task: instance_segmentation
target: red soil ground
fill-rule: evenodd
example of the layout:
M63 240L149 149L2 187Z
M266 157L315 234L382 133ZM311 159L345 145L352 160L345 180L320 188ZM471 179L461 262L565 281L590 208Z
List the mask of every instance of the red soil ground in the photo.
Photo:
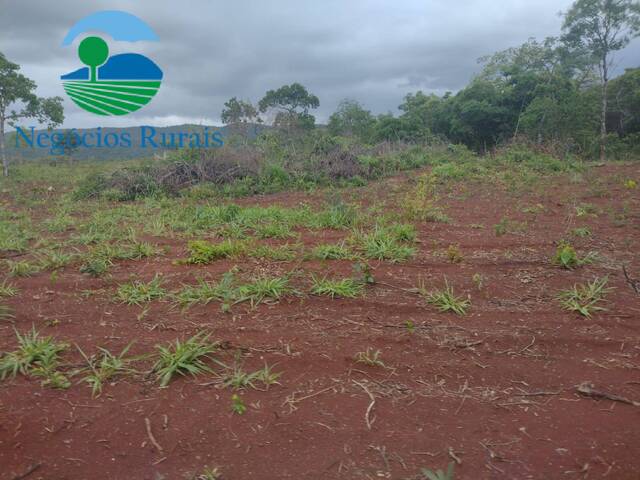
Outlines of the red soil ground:
M117 353L133 339L132 355L153 351L155 345L207 330L224 345L219 357L230 362L238 350L243 354L245 370L259 369L266 362L282 373L281 382L265 391L249 389L238 392L249 409L243 416L231 412L232 391L213 384L210 375L179 378L162 390L152 376L125 377L106 385L101 396L94 399L85 383L61 391L41 387L38 379L18 376L0 383L0 479L192 479L207 467L219 467L223 479L418 479L421 468L440 469L456 461L456 480L501 479L595 479L636 480L640 478L640 406L580 394L575 386L587 381L600 391L640 403L640 299L622 275L621 264L626 263L631 276L640 277L640 200L638 190L625 189L621 178L639 178L638 166L595 167L580 184L558 177L528 193L508 193L491 185L460 185L445 205L451 224L418 224L418 255L406 263L371 262L377 283L355 300L291 296L275 304L238 305L225 314L217 303L182 311L165 302L153 302L141 319L141 308L113 302L114 287L134 275L147 281L160 272L171 289L206 275L216 279L235 264L247 271L287 272L298 262L219 261L205 266L174 265L171 261L184 256L184 241L153 239L169 247L170 253L144 261L118 263L109 279L91 279L68 266L52 284L48 272L13 281L22 293L6 302L15 310L15 322L0 324L0 351L16 349L15 328L22 333L35 325L40 332L94 353L101 346ZM588 318L562 310L555 298L558 291L606 274L614 290L608 297L607 310ZM445 277L458 294L471 296L472 306L465 317L440 312L409 291L421 278L428 287L443 287ZM578 225L590 228L592 237L572 240L579 253L598 251L599 261L575 270L563 270L550 263L557 241ZM352 192L355 199L388 198L389 210L407 180L396 178ZM305 271L350 276L351 261L308 261L300 265ZM496 236L493 227L504 217L528 223L527 232ZM242 203L293 204L309 198L299 192L246 200ZM380 351L385 368L354 363L354 355L369 348ZM345 232L327 231L320 236L302 231L304 245L343 238ZM457 244L465 259L457 265L449 262L445 253L450 244ZM576 219L574 205L595 204L599 213ZM81 367L82 357L72 348L64 357ZM523 213L523 208L540 204L539 213ZM471 279L477 273L483 276L482 290ZM154 446L147 433L146 418L158 446ZM79 295L82 290L100 290L88 298ZM410 319L416 327L412 333L405 326Z

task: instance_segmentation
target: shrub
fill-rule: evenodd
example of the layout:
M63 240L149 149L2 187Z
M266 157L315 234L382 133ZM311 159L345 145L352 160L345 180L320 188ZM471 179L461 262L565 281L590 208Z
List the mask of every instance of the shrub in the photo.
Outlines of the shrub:
M206 264L221 258L229 258L237 255L245 251L245 244L241 242L232 240L229 239L217 244L212 244L208 242L200 240L193 241L189 243L188 248L191 256L185 262L191 264Z

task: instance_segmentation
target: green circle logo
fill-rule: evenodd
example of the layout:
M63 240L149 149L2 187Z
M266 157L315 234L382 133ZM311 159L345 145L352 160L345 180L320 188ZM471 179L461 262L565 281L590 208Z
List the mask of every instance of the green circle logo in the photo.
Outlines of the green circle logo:
M78 58L84 67L61 76L65 91L75 104L84 110L99 115L126 115L138 110L151 101L159 89L163 76L162 70L148 57L135 53L127 53L110 56L108 43L100 36L87 36L78 44ZM158 38L150 27L136 16L120 11L102 11L86 17L78 22L70 29L63 42L64 46L71 45L78 36L90 31L103 31L117 41L135 42L141 40L157 41Z

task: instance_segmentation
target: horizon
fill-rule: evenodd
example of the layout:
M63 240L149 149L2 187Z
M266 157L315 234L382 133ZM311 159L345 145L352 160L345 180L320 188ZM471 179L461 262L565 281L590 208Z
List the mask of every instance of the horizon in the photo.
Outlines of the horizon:
M480 71L479 58L523 43L531 37L538 39L559 35L562 21L557 12L567 10L572 0L539 2L535 5L519 0L498 6L486 0L466 0L463 8L455 9L438 1L405 2L400 5L380 1L305 5L285 0L267 6L250 2L230 5L214 5L201 1L192 3L190 10L175 9L175 4L167 1L155 2L153 10L131 1L85 3L78 0L68 0L54 4L15 3L4 0L0 27L5 34L2 50L9 60L21 64L21 72L36 81L39 95L64 97L65 121L61 128L127 127L140 125L169 126L184 124L222 125L220 115L224 102L233 96L256 103L267 90L298 81L320 98L320 107L313 113L323 125L341 100L348 98L359 102L374 114L396 113L405 95L419 91L441 95L447 91L458 92ZM107 8L118 8L137 15L158 33L159 42L139 41L132 47L126 42L113 42L112 55L131 48L156 60L165 73L163 83L153 101L139 112L122 117L98 117L78 109L67 96L59 79L60 75L81 67L75 52L79 38L68 48L61 45L66 33L74 23L88 14ZM636 40L616 56L615 75L640 64L640 42ZM474 13L483 14L483 22L474 22ZM219 24L211 24L211 17L220 19ZM270 28L277 21L278 29Z

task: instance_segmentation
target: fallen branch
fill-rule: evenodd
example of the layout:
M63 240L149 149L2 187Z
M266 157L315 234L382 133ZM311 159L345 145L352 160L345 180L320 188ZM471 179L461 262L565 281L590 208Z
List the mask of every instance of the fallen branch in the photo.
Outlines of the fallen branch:
M40 463L36 464L35 464L29 468L26 472L13 477L12 480L20 480L24 479L33 473L41 467Z
M375 397L366 387L366 386L354 380L352 380L355 384L359 386L367 393L371 400L371 402L368 407L365 413L365 421L368 429L370 430L372 425L375 420L375 416L372 420L370 417L373 408L375 404Z
M640 407L640 402L633 401L624 397L623 397L594 389L594 385L588 382L584 382L576 387L578 392L579 393L584 396L593 398L598 399L605 399L626 404L638 407Z
M153 434L151 428L151 424L149 418L145 418L145 422L146 430L149 440L158 451L158 452L162 454L163 450L162 446L158 443Z
M622 268L626 281L634 291L636 294L640 294L640 280L632 279L629 275L626 269L626 265L623 264Z

